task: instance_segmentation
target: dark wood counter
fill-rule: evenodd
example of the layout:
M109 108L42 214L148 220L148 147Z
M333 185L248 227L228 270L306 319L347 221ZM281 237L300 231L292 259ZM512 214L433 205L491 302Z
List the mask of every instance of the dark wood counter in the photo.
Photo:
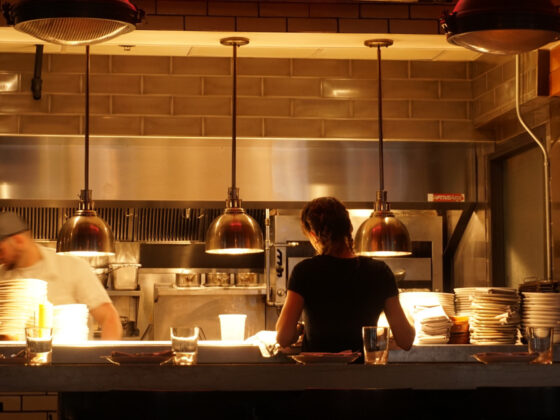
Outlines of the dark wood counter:
M560 365L499 364L487 365L476 363L397 363L384 366L347 365L300 365L290 364L242 365L213 364L187 367L168 366L56 365L41 367L11 366L0 366L0 391L47 391L70 392L121 391L300 391L308 389L343 390L398 389L434 390L473 389L484 387L560 387Z

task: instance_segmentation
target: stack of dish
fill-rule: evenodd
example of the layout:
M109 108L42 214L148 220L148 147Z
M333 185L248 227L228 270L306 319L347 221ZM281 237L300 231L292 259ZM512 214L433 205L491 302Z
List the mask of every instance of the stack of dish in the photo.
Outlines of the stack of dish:
M25 339L25 328L34 325L39 305L46 301L47 291L47 282L35 279L14 279L0 281L0 335L3 335L10 339L21 340Z
M455 296L455 311L457 316L465 316L469 317L471 314L471 307L474 294L477 289L476 287L465 287L461 288L454 288Z
M415 323L416 333L415 344L444 344L448 342L450 328L452 324L449 317L454 315L454 296L450 293L426 292L418 292L404 292L399 294L399 298L402 306L414 319Z
M416 335L414 344L445 344L449 342L450 329L452 325L451 321L439 304L435 306L416 306L413 315L415 322Z
M68 304L66 305L58 305L54 307L53 326L53 342L67 344L81 343L87 341L89 332L88 325L88 319L89 313L86 304Z
M554 327L554 343L560 343L560 293L523 292L522 315L522 322L523 332L528 327Z
M454 299L454 295L451 293L427 292L404 292L399 294L400 301L402 306L407 308L411 314L414 312L414 306L441 306L448 317L455 315Z
M520 298L515 288L476 288L471 306L472 314L469 321L470 329L470 343L475 344L515 344L517 340L518 330L520 323Z

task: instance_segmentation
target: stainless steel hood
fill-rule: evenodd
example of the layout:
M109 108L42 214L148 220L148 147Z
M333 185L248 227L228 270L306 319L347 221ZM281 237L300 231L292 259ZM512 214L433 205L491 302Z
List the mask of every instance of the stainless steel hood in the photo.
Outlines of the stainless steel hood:
M205 138L137 138L93 137L90 148L90 181L95 201L139 203L173 203L178 207L191 207L193 203L203 207L213 207L225 199L230 175L230 140ZM248 208L250 203L273 207L287 203L304 202L321 195L333 195L348 203L372 203L378 182L377 143L372 141L301 140L287 139L238 139L238 183L242 197ZM56 206L76 200L83 183L83 137L0 137L0 205L15 201L31 201ZM467 201L476 201L477 150L488 146L470 143L420 142L387 142L385 148L385 180L390 202L398 203L426 203L428 193L464 193Z

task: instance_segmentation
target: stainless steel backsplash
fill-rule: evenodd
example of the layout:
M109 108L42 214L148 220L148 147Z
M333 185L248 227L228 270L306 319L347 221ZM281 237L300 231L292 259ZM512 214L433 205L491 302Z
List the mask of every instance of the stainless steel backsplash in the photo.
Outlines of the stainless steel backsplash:
M90 149L90 187L100 207L109 207L101 201L147 203L146 207L162 207L153 203L166 203L164 207L220 208L226 197L227 189L231 182L231 139L171 138L131 138L93 137ZM237 186L249 209L252 203L260 203L258 207L280 207L287 202L304 202L321 195L333 195L346 202L359 203L371 202L379 183L377 141L342 141L271 139L239 139L237 154ZM0 137L0 200L34 200L58 207L64 204L70 207L83 187L84 166L83 137ZM385 187L389 192L389 200L395 202L425 202L428 192L465 193L467 201L476 201L475 180L477 157L485 147L491 147L485 143L410 142L386 142L384 150L385 172ZM125 218L127 214L113 214L115 218Z

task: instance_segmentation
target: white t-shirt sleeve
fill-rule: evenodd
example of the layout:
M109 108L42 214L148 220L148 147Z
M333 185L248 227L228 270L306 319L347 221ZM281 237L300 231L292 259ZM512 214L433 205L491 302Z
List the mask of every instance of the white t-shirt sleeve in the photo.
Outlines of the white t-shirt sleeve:
M102 304L112 302L101 282L99 280L88 263L76 257L68 256L63 256L66 260L64 263L66 270L66 280L70 283L69 285L72 289L75 300L79 303L86 304L89 310L95 309Z

